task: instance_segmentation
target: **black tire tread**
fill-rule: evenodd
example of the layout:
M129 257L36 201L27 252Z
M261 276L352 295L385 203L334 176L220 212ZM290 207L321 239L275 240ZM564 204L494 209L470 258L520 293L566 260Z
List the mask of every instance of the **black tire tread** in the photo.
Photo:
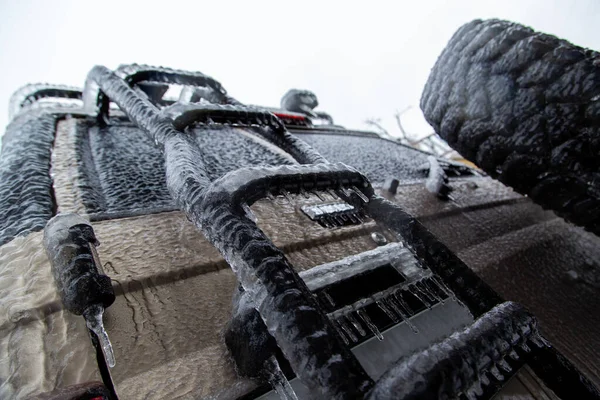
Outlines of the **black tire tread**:
M421 99L421 107L427 120L441 137L466 158L474 162L491 176L527 195L545 208L551 209L564 218L600 236L600 53L575 46L568 42L515 23L497 20L475 20L463 26L455 33L433 67Z

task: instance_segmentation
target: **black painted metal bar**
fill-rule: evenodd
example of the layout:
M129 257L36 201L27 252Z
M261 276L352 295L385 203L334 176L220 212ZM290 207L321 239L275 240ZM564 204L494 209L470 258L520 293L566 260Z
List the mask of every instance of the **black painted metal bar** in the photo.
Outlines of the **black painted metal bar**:
M384 221L387 226L404 240L411 247L418 259L424 260L425 265L438 275L456 296L470 311L474 317L478 317L503 301L499 295L488 285L484 282L459 258L426 229L420 222L397 205L380 197L375 197L367 206L369 215L376 220Z
M386 226L407 242L417 257L436 273L475 317L483 315L501 302L501 298L454 254L415 219L398 206L376 195L366 178L356 171L341 164L330 164L308 145L292 136L271 119L243 107L209 107L176 105L162 112L128 83L104 67L96 67L89 73L85 100L88 111L103 115L108 103L97 99L107 96L113 101L162 148L165 157L168 188L180 207L226 259L253 300L266 325L296 373L309 386L326 398L364 398L373 384L356 359L343 344L337 333L283 253L270 241L247 214L247 205L273 191L284 190L298 193L304 190L334 189L340 193L349 187L362 193L344 198L349 202L364 209L375 220ZM217 118L256 117L257 133L294 156L302 164L320 164L264 168L251 168L235 171L212 183L207 176L201 153L188 128L210 129L210 111L217 112ZM577 374L571 364L553 349L542 349L533 360L533 366L550 386L561 380L577 386L579 393L595 394L583 380L577 381ZM140 72L139 77L130 79L132 84L153 78ZM553 361L553 367L540 367L536 359ZM169 74L156 79L171 79ZM258 122L261 118L268 120L263 124Z
M377 383L369 397L373 400L396 399L409 400L443 398L457 398L462 394L468 394L468 398L484 394L481 386L482 376L487 372L493 370L499 375L498 365L511 370L507 361L511 352L516 355L516 350L523 346L533 345L546 346L539 338L537 330L537 321L519 304L508 302L499 305L484 314L470 326L427 348L401 359L385 373Z
M252 298L264 321L296 373L306 384L323 397L337 399L354 399L363 397L374 384L357 360L344 344L308 289L281 251L273 244L246 214L242 206L240 193L254 187L269 187L261 184L246 184L257 176L253 171L241 171L249 175L236 180L239 175L232 173L213 183L208 179L201 154L191 135L175 130L171 119L164 117L155 106L141 96L124 81L105 67L97 66L88 74L86 101L97 109L97 93L101 92L113 101L161 147L165 155L167 186L180 207L220 252L232 268L245 289L252 294ZM297 166L293 177L317 177L319 172L325 172L331 168L328 164L319 167ZM272 168L269 174L275 176L270 180L278 180L278 168ZM304 161L310 162L317 152L304 155ZM341 176L358 174L351 170L340 172ZM347 178L336 185L351 181ZM315 186L319 179L313 178ZM326 181L331 182L329 174ZM296 149L297 154L303 149Z
M80 88L63 85L57 85L42 83L30 84L22 87L11 95L9 103L9 119L11 119L19 113L22 108L39 100L45 98L82 99L82 92Z
M289 133L280 119L272 113L262 109L240 105L202 104L184 104L178 103L163 109L161 112L165 119L171 119L176 130L183 131L192 127L203 127L207 129L214 125L242 126L252 128L252 131L289 154L301 164L327 163L328 161L307 144Z

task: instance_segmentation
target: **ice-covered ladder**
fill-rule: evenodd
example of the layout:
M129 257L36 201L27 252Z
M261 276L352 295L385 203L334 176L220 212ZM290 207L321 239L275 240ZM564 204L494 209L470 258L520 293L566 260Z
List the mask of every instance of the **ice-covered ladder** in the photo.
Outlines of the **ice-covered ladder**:
M327 398L373 398L398 384L394 379L374 384L339 336L303 281L282 252L263 233L248 214L248 205L272 194L299 193L306 191L335 191L337 195L402 238L418 258L440 278L475 317L482 317L466 335L467 342L474 347L473 356L482 358L499 349L471 340L479 327L499 343L510 333L522 332L513 345L526 345L536 326L530 316L519 307L499 305L502 299L414 218L399 207L377 195L365 176L344 164L330 163L305 143L290 134L276 116L261 109L244 106L229 96L217 81L202 74L129 64L114 71L98 65L89 73L84 94L86 112L97 115L99 124L110 123L109 100L113 102L161 148L165 156L167 186L180 207L228 262L296 374L311 388ZM265 139L290 154L300 165L240 169L213 181L209 180L200 150L188 131L192 126L210 129L213 124L252 126ZM176 103L161 110L136 86L142 82L175 84L208 88L211 102L191 104ZM542 345L528 361L542 378L559 375L564 382L552 389L561 391L567 380L570 385L569 393L592 394L574 370L565 367L566 359ZM435 385L435 378L445 373L461 374L432 364L429 385ZM438 357L454 357L441 351ZM398 373L404 383L409 377Z

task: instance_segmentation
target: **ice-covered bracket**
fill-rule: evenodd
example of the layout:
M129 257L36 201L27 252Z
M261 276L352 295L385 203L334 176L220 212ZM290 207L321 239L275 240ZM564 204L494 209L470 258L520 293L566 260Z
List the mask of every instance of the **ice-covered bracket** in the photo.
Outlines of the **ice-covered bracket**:
M95 248L99 243L89 222L76 214L59 214L48 222L44 231L44 244L51 266L57 289L61 297L64 307L70 312L84 317L87 327L96 337L101 347L106 363L110 367L114 367L115 361L113 350L103 323L103 311L115 301L115 294L109 277L103 273L102 267Z

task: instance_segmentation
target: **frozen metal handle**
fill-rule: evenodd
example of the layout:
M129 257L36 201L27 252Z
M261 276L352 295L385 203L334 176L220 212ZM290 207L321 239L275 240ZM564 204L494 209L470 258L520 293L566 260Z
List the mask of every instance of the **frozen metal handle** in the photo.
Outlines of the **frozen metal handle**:
M9 104L9 119L11 119L18 114L19 114L22 108L44 98L81 99L82 97L82 92L80 88L62 85L56 85L44 83L39 83L35 84L30 84L22 87L11 96Z
M77 214L59 214L49 221L44 230L44 245L51 264L52 271L57 288L66 309L73 314L84 316L88 328L96 334L101 344L108 365L112 367L115 363L111 345L103 325L102 317L105 308L109 307L115 300L115 294L109 277L104 274L98 257L95 248L99 244L89 222Z
M134 64L120 66L114 71L114 75L122 79L129 87L133 88L137 85L143 83L153 83L173 85L181 85L194 88L194 90L203 88L210 92L210 96L211 102L219 104L232 104L239 105L239 102L227 95L226 91L218 81L200 72L195 72L172 69L168 68ZM99 88L95 82L87 81L84 93L84 101L86 109L90 112L97 112L101 121L108 121L109 105L110 99Z
M121 78L132 87L141 82L148 82L172 84L200 87L208 87L215 91L224 95L227 93L220 83L211 77L199 72L194 72L161 67L157 67L145 65L133 64L119 66L114 73Z

